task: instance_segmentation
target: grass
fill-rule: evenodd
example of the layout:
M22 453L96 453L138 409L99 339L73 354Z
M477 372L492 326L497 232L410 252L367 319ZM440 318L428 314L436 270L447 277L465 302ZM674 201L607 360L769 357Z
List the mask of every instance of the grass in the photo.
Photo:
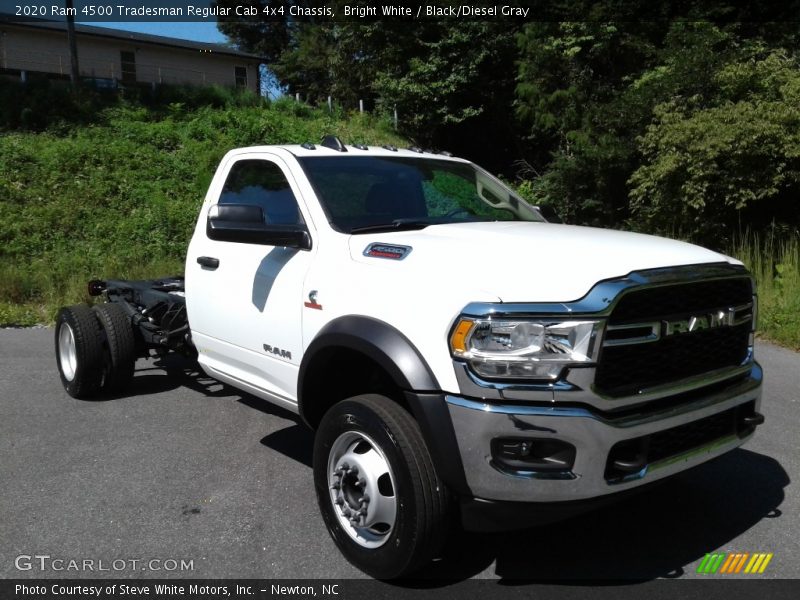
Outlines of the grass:
M0 134L0 325L23 325L52 322L58 307L86 300L85 284L91 278L149 278L182 272L184 255L205 192L220 159L231 148L264 144L316 142L326 133L336 133L349 143L406 145L393 131L388 121L368 115L337 115L289 101L267 104L193 107L174 102L156 109L139 104L125 103L104 108L90 122L66 123L62 121L41 131L12 129Z
M149 278L182 272L184 255L200 204L220 157L230 148L248 145L316 141L325 133L336 133L349 143L407 145L392 130L388 121L368 115L331 114L287 99L269 104L223 90L205 90L202 97L179 90L167 90L163 98L86 101L75 122L66 121L58 102L46 101L58 92L48 88L22 95L20 89L0 87L0 126L7 130L0 134L0 326L51 323L59 306L88 300L84 285L91 278ZM758 281L760 305L759 330L762 337L800 350L800 241L797 236L743 235L730 252L749 266ZM22 129L21 111L36 128Z
M734 244L732 254L747 265L756 278L759 298L758 331L761 337L796 350L800 350L800 239L796 234L779 240L770 235L747 234Z
M92 301L87 292L87 281L92 278L145 279L183 273L184 265L182 259L169 257L147 260L138 264L130 260L111 256L99 261L82 261L74 256L66 256L63 260L52 263L44 259L34 261L23 267L11 265L0 268L0 326L26 326L38 324L52 324L56 312L60 306Z

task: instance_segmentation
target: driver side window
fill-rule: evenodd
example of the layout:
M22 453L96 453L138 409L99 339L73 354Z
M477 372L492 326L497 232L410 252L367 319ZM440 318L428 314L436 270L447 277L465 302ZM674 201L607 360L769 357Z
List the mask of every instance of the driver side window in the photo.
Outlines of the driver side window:
M218 202L220 204L243 204L260 206L266 223L275 224L303 224L304 221L298 207L297 201L283 172L277 164L261 159L249 159L236 162L230 170Z

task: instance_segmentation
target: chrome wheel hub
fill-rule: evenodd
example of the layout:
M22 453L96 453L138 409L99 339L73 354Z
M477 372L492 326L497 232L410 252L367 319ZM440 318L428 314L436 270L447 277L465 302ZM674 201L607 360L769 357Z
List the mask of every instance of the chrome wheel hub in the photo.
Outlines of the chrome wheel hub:
M59 333L58 349L59 351L59 361L63 375L69 382L74 379L77 367L77 358L75 340L74 334L71 327L67 323L62 323Z
M394 477L390 466L382 450L373 440L363 433L350 431L340 435L332 445L328 460L328 483L333 509L342 527L352 539L365 548L376 548L384 544L392 532L396 522L397 506Z

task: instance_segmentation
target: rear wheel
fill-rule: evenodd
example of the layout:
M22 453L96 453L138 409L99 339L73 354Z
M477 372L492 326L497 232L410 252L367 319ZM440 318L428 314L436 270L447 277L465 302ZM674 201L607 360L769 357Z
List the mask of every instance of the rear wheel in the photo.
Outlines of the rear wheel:
M81 399L91 397L99 391L103 375L103 352L102 335L99 323L91 308L85 305L77 305L63 308L57 314L55 332L55 349L59 373L63 386L70 396Z
M122 391L130 382L133 376L136 358L136 347L133 329L128 315L122 307L113 303L95 305L93 309L103 331L105 340L105 353L103 382L102 387L105 392L114 393Z
M316 435L314 454L314 475L317 498L323 518L333 539L346 558L358 568L378 579L388 579L407 575L427 564L442 547L447 529L448 493L437 475L417 423L404 409L388 398L373 394L354 397L336 404L324 416Z

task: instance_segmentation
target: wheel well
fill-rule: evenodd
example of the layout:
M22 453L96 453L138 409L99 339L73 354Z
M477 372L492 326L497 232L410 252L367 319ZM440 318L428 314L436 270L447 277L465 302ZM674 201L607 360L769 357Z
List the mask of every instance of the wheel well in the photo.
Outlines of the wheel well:
M336 403L347 398L364 393L377 393L389 397L410 412L402 391L394 382L388 372L375 361L365 354L356 350L340 347L327 347L316 354L304 372L304 382L300 405L301 415L308 425L316 429L326 411Z

